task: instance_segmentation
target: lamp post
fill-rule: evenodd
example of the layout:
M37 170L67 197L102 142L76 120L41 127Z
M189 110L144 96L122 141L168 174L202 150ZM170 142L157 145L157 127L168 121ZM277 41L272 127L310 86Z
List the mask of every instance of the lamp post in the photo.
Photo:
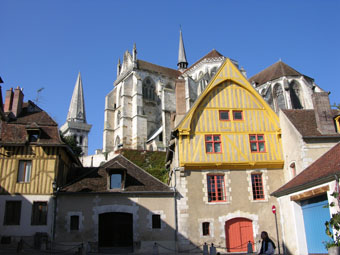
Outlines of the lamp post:
M277 235L278 249L279 255L280 253L280 246L279 237L278 228L277 221L276 208L274 204L272 207L272 211L275 216L276 230Z

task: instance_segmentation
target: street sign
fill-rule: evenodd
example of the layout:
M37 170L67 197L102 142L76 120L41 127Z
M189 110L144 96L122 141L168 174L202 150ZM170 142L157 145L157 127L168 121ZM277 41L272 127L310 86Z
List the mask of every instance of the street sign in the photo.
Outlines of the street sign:
M274 204L272 207L272 210L273 214L276 214L276 208Z

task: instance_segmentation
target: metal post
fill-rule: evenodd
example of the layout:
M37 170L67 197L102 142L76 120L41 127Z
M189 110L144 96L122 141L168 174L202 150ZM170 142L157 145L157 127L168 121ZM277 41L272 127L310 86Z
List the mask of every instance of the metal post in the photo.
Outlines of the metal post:
M277 221L277 217L276 213L274 213L275 217L276 229L277 234L277 238L278 248L279 254L281 254L280 251L280 246L279 237L278 228Z

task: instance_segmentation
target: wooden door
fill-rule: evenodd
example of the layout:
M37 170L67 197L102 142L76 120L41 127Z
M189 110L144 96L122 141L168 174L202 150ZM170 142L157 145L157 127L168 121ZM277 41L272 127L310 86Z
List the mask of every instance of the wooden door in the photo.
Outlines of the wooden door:
M235 218L230 220L225 223L226 246L228 252L247 252L247 245L250 240L252 244L254 243L253 234L253 230L252 221L248 219L244 218ZM254 244L253 246L253 251L254 249Z

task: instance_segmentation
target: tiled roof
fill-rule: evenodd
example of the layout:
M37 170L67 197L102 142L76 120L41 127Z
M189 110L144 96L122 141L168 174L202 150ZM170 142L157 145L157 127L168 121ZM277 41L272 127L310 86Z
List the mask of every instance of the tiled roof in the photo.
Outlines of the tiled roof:
M335 173L340 177L340 142L324 154L312 164L290 181L274 192L271 195L278 197L300 191L309 188L334 180Z
M261 85L269 81L285 76L302 76L304 75L300 73L294 69L283 62L279 61L255 75L248 79L251 82L255 81L257 85Z
M60 192L116 192L120 193L129 192L172 192L172 190L166 185L139 167L121 155L117 155L117 156L106 163L100 167L92 168L91 171L84 169L84 171L89 171L77 180L62 188ZM126 174L125 187L123 190L111 190L107 187L108 183L108 170L113 171L119 171L122 169L126 170Z
M214 49L207 54L197 61L187 69L184 71L186 72L202 61L205 59L213 58L224 57L223 55Z
M282 110L283 112L299 132L303 137L322 137L329 136L340 137L340 134L331 134L323 135L318 131L317 126L315 115L315 111L314 110L298 109L289 110L285 109L287 110ZM333 117L334 117L340 114L340 110L332 110Z
M29 101L29 102L23 104L23 108L20 114L17 118L10 118L6 121L2 121L1 125L0 144L25 144L27 141L27 129L35 128L40 130L40 138L36 144L53 145L60 144L64 144L61 140L59 134L58 126L56 122L44 111L35 105L33 102Z
M138 62L138 68L142 70L145 70L163 74L173 78L178 78L181 74L181 72L177 70L157 65L141 60L137 60Z

